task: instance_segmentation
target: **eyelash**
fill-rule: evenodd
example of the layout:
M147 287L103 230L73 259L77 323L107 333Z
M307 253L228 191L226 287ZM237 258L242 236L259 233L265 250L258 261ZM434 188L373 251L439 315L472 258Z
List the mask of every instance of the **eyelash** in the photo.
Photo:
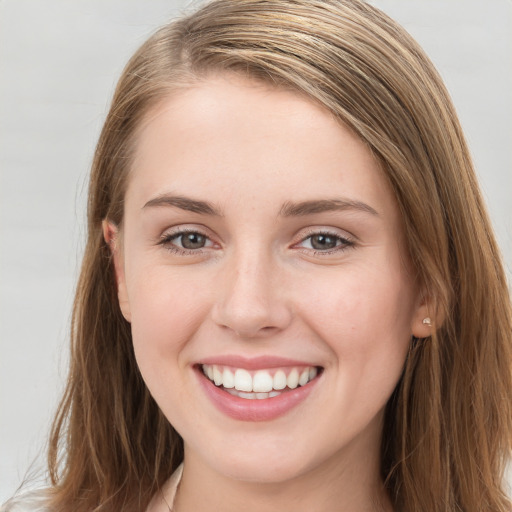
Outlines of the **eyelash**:
M325 256L342 252L354 247L355 243L352 239L343 237L336 233L325 230L313 230L293 246L298 245L315 236L324 236L336 239L336 243L341 242L333 248L328 250L321 250L310 248L311 249L302 248L302 252L306 252L311 253L312 250L315 256ZM201 236L208 240L212 241L205 233L197 229L181 229L175 232L166 234L162 236L158 244L164 246L166 250L182 256L202 254L204 247L196 249L188 249L176 246L173 242L186 234L196 234Z

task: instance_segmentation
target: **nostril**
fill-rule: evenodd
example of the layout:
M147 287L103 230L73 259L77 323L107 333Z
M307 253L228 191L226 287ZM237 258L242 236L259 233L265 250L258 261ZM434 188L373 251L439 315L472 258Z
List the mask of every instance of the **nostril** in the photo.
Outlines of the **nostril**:
M265 337L274 334L280 330L277 326L265 326L261 327L257 326L251 329L250 327L242 329L235 329L225 325L222 327L229 329L234 333L237 338L245 339L249 339L261 337Z

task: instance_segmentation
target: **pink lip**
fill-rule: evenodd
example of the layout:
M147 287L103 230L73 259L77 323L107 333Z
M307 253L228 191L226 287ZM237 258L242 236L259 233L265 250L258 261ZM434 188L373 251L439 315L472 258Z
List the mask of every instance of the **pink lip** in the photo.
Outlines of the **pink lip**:
M228 366L250 370L267 369L291 366L299 367L308 366L317 366L317 365L307 362L273 356L261 356L253 358L248 358L237 355L224 355L220 356L215 356L203 359L196 364L219 365Z
M230 394L217 386L206 377L204 375L199 367L195 367L195 372L203 389L208 397L217 408L226 415L237 420L257 422L264 421L270 421L283 415L304 401L308 396L318 381L320 377L314 379L304 386L299 387L293 390L285 391L280 395L272 398L262 399L244 399ZM223 363L203 363L206 364L227 364L224 358L222 358ZM269 368L269 366L260 366L256 368ZM283 366L283 360L280 360L279 366Z

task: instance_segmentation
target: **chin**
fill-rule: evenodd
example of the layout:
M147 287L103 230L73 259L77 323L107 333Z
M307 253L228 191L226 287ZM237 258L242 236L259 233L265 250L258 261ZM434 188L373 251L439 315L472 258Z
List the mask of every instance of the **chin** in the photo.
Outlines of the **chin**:
M294 447L290 447L290 443L282 443L267 440L266 444L256 442L251 443L249 435L242 445L225 447L221 453L209 452L207 456L207 464L220 474L235 480L256 483L280 483L292 480L307 472L311 468L320 462L313 460L312 454L300 449L300 443L293 443ZM282 444L276 448L276 444ZM319 455L315 454L315 458Z
M261 456L252 460L248 460L245 456L245 460L233 461L227 461L220 467L216 468L219 472L232 479L244 482L268 484L278 484L295 479L306 472L306 468L291 461L288 456L285 460L281 460L276 463L274 459L263 459ZM284 459L287 455L282 455Z

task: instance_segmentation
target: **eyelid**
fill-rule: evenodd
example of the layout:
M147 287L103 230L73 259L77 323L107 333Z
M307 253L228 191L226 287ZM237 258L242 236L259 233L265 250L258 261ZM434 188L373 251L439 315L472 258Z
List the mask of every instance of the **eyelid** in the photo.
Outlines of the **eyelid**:
M349 232L338 228L323 226L312 226L314 227L309 227L300 231L296 237L294 244L299 243L310 237L310 236L322 234L324 235L328 235L352 242L356 242L358 240L356 236Z
M178 225L168 227L163 230L161 235L158 236L158 242L165 238L182 234L191 233L197 233L202 235L210 239L217 238L211 231L211 230L202 225L198 224L176 224Z

